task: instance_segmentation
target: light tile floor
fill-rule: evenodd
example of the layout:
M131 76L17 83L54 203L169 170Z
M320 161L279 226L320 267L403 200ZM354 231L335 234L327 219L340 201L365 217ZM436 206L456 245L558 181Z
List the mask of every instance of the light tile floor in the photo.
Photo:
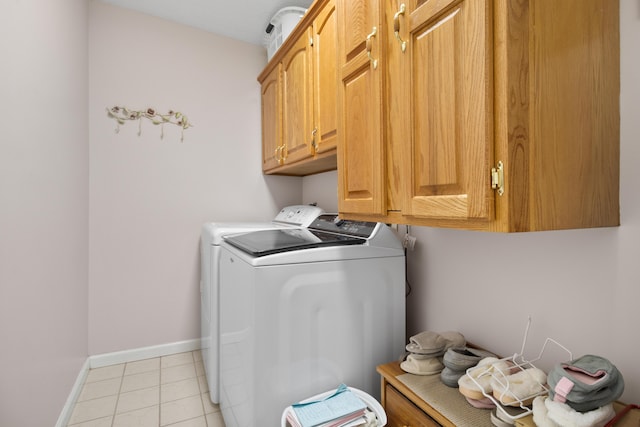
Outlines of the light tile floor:
M225 427L218 405L211 404L200 351L193 351L155 358L98 368L90 370L68 423L68 427L157 427L161 426L184 427Z

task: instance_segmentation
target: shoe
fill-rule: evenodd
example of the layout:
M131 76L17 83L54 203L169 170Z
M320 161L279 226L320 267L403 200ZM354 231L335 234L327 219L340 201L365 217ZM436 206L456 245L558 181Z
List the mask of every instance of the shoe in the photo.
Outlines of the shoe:
M510 364L505 361L492 357L483 358L475 367L467 369L467 373L460 377L458 384L460 393L471 399L480 400L486 397L483 393L492 394L491 381L493 374L498 373L502 375L509 375L512 367Z
M521 403L526 406L531 405L534 398L546 390L544 385L547 381L547 374L540 369L534 367L527 369L521 369L517 372L509 375L501 375L499 374L492 376L491 385L493 397L505 406L514 405L519 406Z
M477 349L462 347L454 347L448 349L445 353L443 359L444 366L454 371L461 371L464 373L467 369L477 365L480 360L487 357L497 357L492 353Z
M404 362L401 363L400 367L406 372L417 375L434 375L440 373L444 367L439 358L435 357L424 359L416 359L411 353Z
M454 331L449 331L438 333L431 331L425 331L411 337L408 345L407 343L406 350L411 353L435 356L440 356L448 349L454 347L464 347L466 344L466 339L461 333Z
M546 396L537 396L533 402L533 419L536 425L542 427L551 427L574 426L580 427L585 426L603 426L615 417L616 414L612 403L603 406L588 412L578 412L565 403L557 402Z
M465 374L467 369L477 365L480 360L487 357L496 357L492 353L477 349L462 347L454 347L448 349L445 353L443 359L443 363L445 366L441 373L441 381L446 385L453 388L458 388L458 380Z
M567 404L579 412L588 412L617 400L622 394L624 390L624 381L618 369L609 361L602 357L591 355L586 355L570 362L558 364L551 369L548 380L550 389L549 394L552 399Z
M412 353L427 355L438 356L443 354L447 343L447 340L438 333L430 331L425 331L410 337L410 343L406 345L406 350Z
M495 403L490 399L486 397L484 397L481 399L472 399L468 397L464 396L469 404L476 408L481 409L491 409L496 407Z
M439 334L446 340L445 347L445 351L450 348L457 347L466 347L466 340L464 336L460 333L455 331L446 331Z
M452 388L458 388L458 380L466 373L463 371L455 371L451 369L445 365L444 369L441 371L440 376L441 382L445 385Z

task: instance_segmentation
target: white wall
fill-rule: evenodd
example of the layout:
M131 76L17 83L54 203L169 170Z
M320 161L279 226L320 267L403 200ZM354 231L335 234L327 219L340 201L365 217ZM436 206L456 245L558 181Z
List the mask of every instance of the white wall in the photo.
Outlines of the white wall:
M303 197L302 204L308 204L315 203L327 212L332 213L338 212L337 201L337 171L330 171L319 174L307 176L303 178Z
M256 78L266 63L265 49L93 0L90 4L89 28L90 126L90 224L89 353L96 354L199 338L199 237L201 224L207 221L239 221L272 219L281 206L300 202L302 195L302 178L266 177L261 174L260 91ZM107 117L105 109L115 105L144 109L151 107L162 113L172 109L186 114L195 127L184 131L184 142L180 143L180 128L165 125L164 140L160 139L161 128L142 122L142 135L138 138L138 122L127 123L115 134L116 123Z
M87 46L87 4L76 0L23 0L2 2L0 6L0 120L2 124L0 144L0 425L16 427L51 426L55 424L79 371L87 356L88 183Z
M638 367L640 314L640 261L640 200L637 187L640 182L640 145L640 123L637 112L640 101L640 58L636 42L640 39L640 4L636 1L621 0L621 226L613 228L507 235L412 227L411 231L418 239L416 250L409 254L409 276L413 291L408 300L408 327L410 335L425 329L439 331L453 329L462 331L471 341L506 356L520 350L528 314L533 317L525 356L536 357L546 337L552 337L569 348L575 357L590 353L607 357L620 369L626 380L626 390L622 400L632 403L640 403L640 371ZM542 364L557 362L560 355L546 351Z

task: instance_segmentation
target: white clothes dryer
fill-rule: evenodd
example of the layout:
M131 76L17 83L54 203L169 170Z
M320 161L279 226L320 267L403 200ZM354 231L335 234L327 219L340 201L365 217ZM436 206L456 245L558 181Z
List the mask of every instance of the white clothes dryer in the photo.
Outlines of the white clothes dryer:
M219 222L205 223L202 228L200 245L201 261L201 277L200 282L201 304L201 349L211 402L219 403L219 309L219 273L220 245L224 236L258 230L307 227L324 211L317 206L305 205L295 205L282 208L272 221L258 222Z
M375 366L397 359L405 349L405 272L404 249L393 231L382 223L342 221L335 215L323 214L306 229L264 230L226 237L221 245L220 274L220 405L226 427L274 426L280 424L282 411L288 406L302 399L334 388L343 383L379 398L379 378Z

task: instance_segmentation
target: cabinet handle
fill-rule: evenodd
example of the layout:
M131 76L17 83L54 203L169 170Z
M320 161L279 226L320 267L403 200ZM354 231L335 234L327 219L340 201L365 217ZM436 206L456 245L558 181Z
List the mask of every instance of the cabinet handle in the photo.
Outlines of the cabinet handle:
M286 154L285 156L284 151L286 147L285 145L280 145L274 150L275 158L278 163L279 164L283 164L283 163L286 158Z
M282 162L283 164L286 160L288 156L288 149L286 144L283 144L281 147Z
M311 142L311 148L310 150L312 155L314 155L317 151L318 147L317 146L316 139L315 139L317 132L317 127L316 127L312 130L311 137L312 137Z
M400 16L405 14L406 9L406 5L404 3L400 5L400 9L396 12L393 19L394 25L394 31L395 35L401 46L401 49L403 53L406 51L407 42L402 40L400 33Z
M278 164L281 164L281 158L280 151L282 147L283 146L278 146L274 151L275 158Z
M367 36L366 41L366 46L367 54L372 65L374 69L376 69L378 64L378 60L373 58L371 54L372 48L372 43L371 39L376 36L377 32L377 27L374 26L371 33Z

